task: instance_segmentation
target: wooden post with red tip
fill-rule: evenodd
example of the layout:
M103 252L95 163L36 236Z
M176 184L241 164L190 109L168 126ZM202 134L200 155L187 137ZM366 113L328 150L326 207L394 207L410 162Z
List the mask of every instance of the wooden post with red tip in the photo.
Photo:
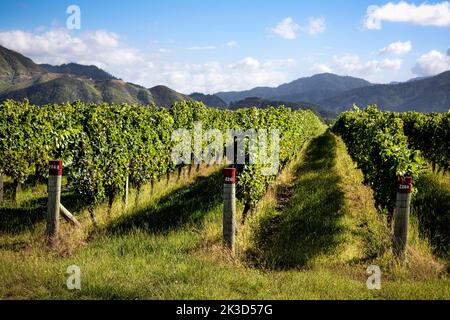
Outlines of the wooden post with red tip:
M412 177L398 177L398 185L396 201L396 206L394 220L394 253L397 257L404 258L405 253L407 244L408 233L408 229L410 210L411 201L412 183Z
M60 201L61 195L62 164L62 160L53 160L49 162L48 196L47 219L46 235L50 238L53 238L57 236L59 231Z
M4 176L2 172L0 172L0 205L3 201L4 195L3 189L4 191Z
M224 242L227 248L234 252L235 246L235 239L236 225L235 221L236 211L236 200L235 195L236 189L235 185L236 181L236 168L225 168L224 171L224 193L223 197L224 201L223 222L223 234Z

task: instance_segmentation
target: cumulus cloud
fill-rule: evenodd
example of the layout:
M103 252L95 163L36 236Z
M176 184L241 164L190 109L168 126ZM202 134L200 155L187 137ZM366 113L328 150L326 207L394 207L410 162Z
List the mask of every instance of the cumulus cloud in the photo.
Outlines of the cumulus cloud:
M344 55L334 56L331 63L327 64L317 64L311 69L315 72L334 72L340 74L345 74L362 77L368 79L376 79L376 76L382 72L394 72L400 70L403 62L401 59L389 59L389 58L378 60L362 61L358 55L346 54Z
M334 65L339 69L345 71L350 74L361 75L361 76L366 75L368 76L381 71L386 70L391 70L396 71L400 69L402 65L402 59L391 59L387 58L382 60L371 60L363 63L359 57L360 56L348 54L346 55L338 56L334 56Z
M402 42L398 41L390 44L386 47L382 48L379 52L381 54L386 54L403 55L409 53L412 49L412 45L411 41Z
M257 59L250 57L248 57L244 59L235 64L232 64L231 67L235 69L255 70L259 69L261 64L260 63Z
M315 64L311 69L312 72L315 73L329 73L333 72L332 68L329 66L325 64Z
M368 7L366 16L363 23L366 28L372 30L380 30L382 26L382 21L393 22L401 22L424 26L437 26L441 27L450 26L450 2L446 1L433 4L423 3L419 5L402 1L400 3L394 3L390 2L382 6L377 6L375 5Z
M267 68L284 68L293 67L297 65L297 61L295 59L289 58L287 59L281 59L273 60L269 60L263 63L263 66Z
M307 26L301 26L294 22L293 18L287 17L281 21L278 25L273 28L270 28L271 33L276 35L285 39L292 40L296 39L299 32L303 32L311 35L315 35L326 31L326 21L324 17L311 17Z
M31 57L38 63L60 64L70 62L75 62L83 64L94 64L102 68L110 66L125 67L144 62L142 55L135 49L124 46L120 44L120 37L116 34L104 31L87 32L79 36L73 36L70 32L65 29L55 29L40 33L33 33L20 30L16 30L0 32L0 43L6 47L17 51L27 56Z
M122 79L148 87L161 84L166 85L178 91L185 93L196 91L211 93L224 90L241 90L262 85L277 85L290 79L287 70L296 63L293 59L261 61L252 57L247 57L233 63L221 63L212 61L199 64L170 62L163 60L158 60L158 56L152 56L125 45L119 35L104 31L87 32L76 35L65 29L55 29L44 32L29 32L18 30L0 32L0 44L6 47L19 52L31 58L38 63L58 64L73 62L88 65L95 65ZM191 47L192 50L212 50L205 47ZM169 53L170 49L161 48L158 53Z
M300 26L294 22L292 18L288 17L284 19L278 24L278 25L273 28L271 28L271 32L274 34L279 36L285 39L292 40L296 39L297 35L297 33L300 29Z
M450 56L447 50L447 55L436 50L433 50L429 52L422 55L417 59L416 64L412 69L413 73L419 76L432 76L441 73L445 71L450 70Z
M326 30L326 22L325 18L321 17L316 18L312 17L309 21L309 24L305 31L309 34L312 35L314 35L325 32Z
M196 91L200 92L211 93L226 90L241 90L263 85L275 86L290 79L284 69L286 63L282 63L278 60L261 61L252 57L247 57L234 63L226 64L215 62L210 62L199 64L166 63L159 66L159 69L154 71L152 75L152 80L156 83L162 83L181 92L188 93Z

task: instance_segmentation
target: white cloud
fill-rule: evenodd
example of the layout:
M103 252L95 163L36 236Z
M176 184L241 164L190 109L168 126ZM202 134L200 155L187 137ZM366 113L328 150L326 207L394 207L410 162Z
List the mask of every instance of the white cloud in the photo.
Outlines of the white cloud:
M263 85L273 86L291 80L288 74L289 68L296 64L293 59L259 61L251 56L234 63L221 63L213 61L199 64L171 62L159 59L159 55L146 54L136 49L127 46L117 34L102 31L88 32L75 35L64 29L56 29L43 32L29 32L18 30L0 32L0 44L6 47L19 52L31 58L38 63L59 64L73 62L88 65L95 65L124 80L148 87L162 84L184 93L196 91L211 93L224 90L241 90ZM158 53L165 53L166 49L162 48Z
M250 57L248 57L244 59L235 64L232 64L231 66L232 68L237 69L256 70L260 68L260 63L257 59Z
M315 73L332 73L333 71L331 67L325 64L315 64L311 69L312 72Z
M372 81L376 79L378 80L377 76L383 75L387 72L395 72L401 69L403 61L400 59L390 59L388 58L380 60L370 60L365 62L361 60L359 56L350 54L344 54L346 55L334 56L332 62L328 64L315 64L312 69L313 72L321 73L326 72L335 72L335 73L361 77Z
M440 26L438 27L450 26L450 2L446 1L433 4L423 3L419 5L402 1L397 4L390 2L382 6L372 6L368 7L366 16L364 20L364 25L367 29L376 30L380 30L382 26L382 21L408 23L425 26Z
M297 33L300 29L300 26L294 22L292 18L288 17L284 19L275 27L270 29L272 33L273 33L285 39L292 40L296 39L297 35Z
M309 24L305 31L309 34L312 35L314 35L325 32L326 30L326 22L325 18L321 17L316 18L312 17L309 21Z
M386 54L403 55L409 53L412 49L412 45L411 41L402 42L398 41L390 44L386 47L382 48L379 52L381 54Z
M236 48L238 45L239 44L235 41L230 41L226 43L226 46L230 48Z
M382 60L371 60L366 62L362 62L359 57L360 56L347 54L342 56L334 56L333 60L336 68L351 74L363 76L369 76L375 73L385 70L391 70L396 71L400 69L402 64L402 59L391 59L387 58Z
M156 83L162 83L181 92L188 93L196 91L207 93L212 93L220 91L241 90L264 85L274 86L291 79L283 69L285 65L279 63L279 60L260 61L252 57L247 57L232 64L225 64L217 62L210 62L199 64L182 64L176 63L164 64L160 66L160 70L155 70L152 80Z
M287 68L296 66L297 64L296 60L291 58L286 59L270 60L269 60L263 63L263 66L267 68Z
M447 52L447 56L450 56L450 48L448 48Z
M144 62L142 55L137 50L121 45L119 36L113 33L103 31L87 32L79 36L74 36L68 31L64 29L54 29L41 33L33 33L17 30L0 32L0 43L6 47L17 51L27 56L31 57L38 63L60 64L70 62L75 62L83 64L94 64L102 68L106 68L110 66L121 68Z
M303 32L311 35L315 35L326 31L326 21L324 17L311 17L307 26L301 26L295 23L292 18L288 17L280 22L276 27L269 29L272 33L285 39L292 40L296 39L299 32Z
M401 59L389 59L387 58L380 61L376 60L369 61L369 65L373 68L374 72L378 72L384 69L384 70L388 70L397 71L401 69L403 62Z
M117 34L105 32L106 31L94 31L96 32L88 33L86 35L87 39L90 40L96 44L101 46L110 47L118 47L119 45L119 37Z
M412 69L413 73L419 76L432 76L441 73L445 71L450 70L450 55L440 52L436 50L431 51L422 55L417 59L416 64Z

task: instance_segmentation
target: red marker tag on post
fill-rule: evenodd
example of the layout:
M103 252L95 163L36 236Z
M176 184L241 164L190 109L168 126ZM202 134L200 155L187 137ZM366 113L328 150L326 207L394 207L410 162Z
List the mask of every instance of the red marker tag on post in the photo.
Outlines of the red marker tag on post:
M49 161L49 175L52 176L62 176L62 161L60 160L51 160L53 161Z
M398 192L401 193L411 193L412 191L412 177L408 176L409 177L399 177L398 180Z
M224 170L224 184L235 184L236 182L236 169L234 168L227 168L225 169Z

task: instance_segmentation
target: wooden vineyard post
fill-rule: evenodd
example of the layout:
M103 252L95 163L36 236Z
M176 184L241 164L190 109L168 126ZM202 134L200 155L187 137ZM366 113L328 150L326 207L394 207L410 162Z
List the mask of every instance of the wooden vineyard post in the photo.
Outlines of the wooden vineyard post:
M53 238L58 235L59 227L60 203L61 191L62 167L62 161L60 160L49 161L48 196L47 221L46 235L51 238Z
M125 186L125 193L123 199L123 201L126 207L128 205L129 193L129 176L126 177Z
M4 195L4 177L3 173L0 172L0 205L3 201Z
M77 227L81 227L81 225L75 217L60 203L60 213L66 221L73 225Z
M394 253L397 257L404 258L407 244L408 232L408 226L409 220L411 199L412 185L412 177L398 177L398 185L396 201L396 206L394 220Z
M235 246L235 235L236 225L235 221L236 209L235 189L236 175L236 168L225 168L224 171L224 193L223 197L224 201L223 222L223 236L224 242L227 248L234 252Z

